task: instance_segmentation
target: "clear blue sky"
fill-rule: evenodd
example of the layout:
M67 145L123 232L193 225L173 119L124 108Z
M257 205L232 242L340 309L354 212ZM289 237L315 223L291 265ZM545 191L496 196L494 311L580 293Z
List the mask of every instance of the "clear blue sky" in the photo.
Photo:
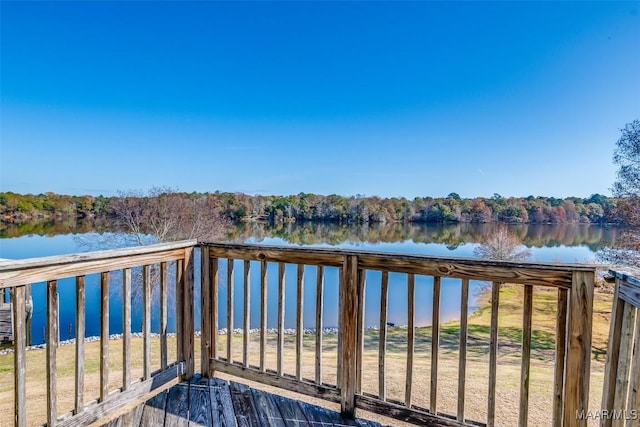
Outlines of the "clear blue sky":
M616 172L610 158L621 127L640 116L640 2L446 2L242 2L1 2L0 191L111 195L118 191L168 185L183 191L237 191L252 194L291 194L303 192L397 196L443 196L455 191L464 197L541 195L556 196L608 194Z

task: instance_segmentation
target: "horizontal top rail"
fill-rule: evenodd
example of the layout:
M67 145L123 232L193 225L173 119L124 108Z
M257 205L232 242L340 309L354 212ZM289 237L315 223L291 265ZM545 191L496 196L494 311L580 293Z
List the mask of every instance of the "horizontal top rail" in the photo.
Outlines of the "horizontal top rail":
M78 275L90 274L115 269L126 268L180 258L183 256L183 249L197 245L196 239L183 241L164 243L135 247L98 251L67 255L51 256L18 260L0 261L0 289L30 283Z
M609 275L618 281L618 297L623 300L636 307L640 308L640 270L634 269L628 269L630 270L619 271L609 270Z
M341 266L345 256L358 256L359 266L366 269L469 279L474 280L520 283L571 288L572 273L578 271L595 273L597 266L581 264L566 264L501 261L465 258L421 255L329 248L287 247L267 245L198 242L208 246L212 257L278 262L299 263L328 266Z

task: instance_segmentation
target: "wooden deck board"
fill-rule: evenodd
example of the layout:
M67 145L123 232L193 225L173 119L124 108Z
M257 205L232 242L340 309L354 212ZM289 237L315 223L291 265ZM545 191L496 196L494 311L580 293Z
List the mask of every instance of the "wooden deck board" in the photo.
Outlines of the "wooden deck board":
M107 424L108 427L131 426L166 426L283 427L296 426L305 427L382 427L379 423L361 419L351 420L342 418L339 413L327 409L260 390L251 388L243 384L215 378L210 379L197 376L190 381L178 384L160 393L146 402Z

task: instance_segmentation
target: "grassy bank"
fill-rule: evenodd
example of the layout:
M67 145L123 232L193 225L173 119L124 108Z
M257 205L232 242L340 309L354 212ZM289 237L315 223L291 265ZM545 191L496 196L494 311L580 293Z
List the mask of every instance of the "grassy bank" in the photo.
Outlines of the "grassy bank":
M499 344L497 406L497 420L502 425L517 425L520 376L523 289L517 285L506 285L501 288L499 319ZM534 288L534 302L530 395L530 426L550 425L551 421L551 398L555 336L556 291ZM486 420L488 379L490 307L490 292L479 295L478 308L469 319L469 330L467 368L467 416L472 419ZM459 321L451 321L441 326L438 390L438 411L455 413L457 401ZM602 387L605 350L612 296L605 293L595 293L591 396L591 408L599 407ZM29 425L38 425L45 420L46 389L45 350L27 351L27 392ZM387 342L387 394L390 399L404 400L407 336L406 327L389 328ZM429 407L431 327L421 327L416 329L416 342L412 383L414 404ZM59 414L73 409L75 345L65 345L58 349L58 394ZM374 394L378 393L378 356L379 330L367 330L365 336L365 351L363 357L363 391ZM13 354L0 355L0 419L11 419L13 411ZM85 402L94 399L99 395L99 341L85 344L86 357ZM323 337L323 382L336 384L337 335L330 334ZM122 386L122 341L110 340L110 390ZM303 377L314 378L315 335L304 335ZM134 338L132 342L132 372L134 378L142 375L142 339ZM295 374L295 335L290 335L285 338L285 371ZM276 369L276 335L268 334L267 368ZM259 349L258 334L252 334L250 344L250 363L259 365ZM235 335L233 353L236 361L242 358L242 335ZM152 339L153 369L159 368L159 342L157 338ZM219 348L222 354L226 354L226 335L220 335ZM170 361L175 359L175 338L170 338ZM199 340L196 339L196 363L199 364Z

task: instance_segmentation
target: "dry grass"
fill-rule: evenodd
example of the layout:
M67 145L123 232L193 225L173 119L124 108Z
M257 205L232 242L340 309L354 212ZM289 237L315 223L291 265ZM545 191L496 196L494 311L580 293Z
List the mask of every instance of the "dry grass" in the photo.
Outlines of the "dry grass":
M520 382L522 309L523 292L520 285L504 285L501 291L499 319L499 341L497 415L498 424L506 426L517 424ZM555 338L555 319L557 292L536 287L534 291L534 303L529 420L531 426L551 425L551 393L553 382L553 365ZM469 318L469 331L466 386L466 417L482 421L486 419L488 380L488 351L490 312L490 294L484 293L478 302L479 309ZM437 404L438 411L455 414L457 403L459 322L453 321L442 325L441 332ZM591 409L599 408L603 381L604 357L612 298L611 294L597 293L594 308L593 348L591 386ZM29 425L38 425L46 420L46 378L44 350L27 351L27 412ZM387 398L404 401L406 362L406 328L389 328L387 346ZM431 338L431 327L421 327L416 329L416 349L412 382L413 404L429 407ZM66 345L58 348L58 413L62 413L72 410L74 391L74 345ZM369 330L365 335L365 352L363 358L363 392L378 395L378 330ZM0 418L6 420L11 419L13 412L13 355L2 355L0 359ZM99 395L99 342L86 343L86 359L85 402L94 399ZM336 380L337 340L335 335L325 335L323 342L323 382L334 385ZM110 369L109 386L112 391L122 385L121 341L113 339L110 343ZM304 335L303 376L310 379L315 377L314 367L315 335ZM295 336L287 336L285 340L285 372L295 375ZM134 378L142 376L142 340L134 337L132 372ZM276 336L268 335L267 369L276 369ZM249 363L259 365L259 347L258 334L251 334ZM242 359L242 335L235 335L233 343L233 359ZM159 368L159 340L152 339L153 368ZM368 415L359 412L360 416L374 418L391 425L405 425L396 421ZM220 335L219 346L220 355L226 355L226 335ZM336 409L335 405L309 398L303 398L308 402ZM170 361L175 359L175 339L170 338ZM196 339L196 370L199 370L199 340ZM275 393L295 397L299 395L266 387Z

